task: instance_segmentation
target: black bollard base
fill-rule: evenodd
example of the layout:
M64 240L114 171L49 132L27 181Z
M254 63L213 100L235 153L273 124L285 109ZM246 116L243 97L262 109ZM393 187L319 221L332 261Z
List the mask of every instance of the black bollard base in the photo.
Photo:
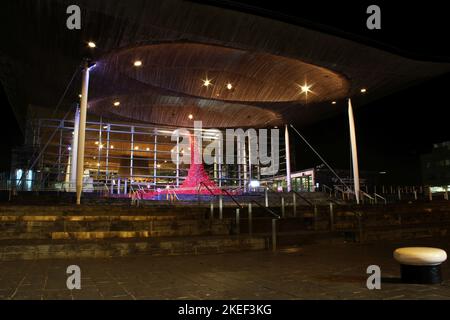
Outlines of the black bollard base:
M422 284L438 284L442 282L441 264L437 265L424 266L408 265L401 264L401 279L403 283Z

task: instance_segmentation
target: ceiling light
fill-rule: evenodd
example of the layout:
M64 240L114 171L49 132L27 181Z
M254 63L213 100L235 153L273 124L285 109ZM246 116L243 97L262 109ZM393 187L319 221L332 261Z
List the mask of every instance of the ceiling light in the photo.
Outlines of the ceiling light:
M149 151L151 149L147 147L146 150L147 151Z
M97 141L96 140L95 145L98 145L99 143L99 141Z
M114 146L112 145L111 144L110 149L114 149Z
M112 104L117 107L118 106L120 105L120 102L118 101L116 101Z
M332 101L331 104L335 105L336 103L336 101Z
M139 150L139 148L140 147L136 146L135 145L134 150Z
M157 168L160 168L162 166L159 164L157 164Z
M228 90L231 90L233 87L231 83L228 83L226 86Z
M189 114L188 117L191 121L193 119L193 115L191 114Z
M142 66L142 61L138 60L135 60L137 61L133 61L135 62L133 63L135 67L139 67Z
M107 129L109 127L107 126L103 126L103 129Z
M89 43L88 41L88 46L91 48L95 48L96 46L96 44L94 42L90 41Z
M363 87L360 91L362 92L360 93L365 93L368 91L364 88Z
M80 97L78 98L82 98L82 95L81 94L77 95Z
M305 84L303 85L299 85L300 89L301 89L301 93L304 93L306 96L310 91L311 93L310 87L311 89L312 85L308 85L305 81Z
M210 79L207 78L201 81L203 81L203 86L207 87L211 85L212 85L212 83Z

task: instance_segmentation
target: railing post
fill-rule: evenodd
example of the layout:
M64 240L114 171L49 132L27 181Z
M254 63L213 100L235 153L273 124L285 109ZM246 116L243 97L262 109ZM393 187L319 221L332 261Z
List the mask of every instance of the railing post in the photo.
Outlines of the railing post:
M223 218L223 198L221 194L219 196L219 219L222 220Z
M414 198L417 202L418 197L417 199L417 191L415 190L413 192L414 194Z
M444 199L446 200L450 199L448 197L448 191L446 186L445 188Z
M214 219L214 206L213 199L212 197L210 204L210 218L213 219Z
M296 208L297 210L296 201L296 195L297 194L293 193L293 216L295 217L297 216L297 212Z
M398 188L398 199L400 202L401 198L401 191L399 186Z
M250 202L248 205L248 221L249 235L252 236L252 205Z
M285 215L285 201L284 197L281 197L281 206L282 216L284 219Z
M333 231L334 231L334 212L333 203L331 202L329 203L330 217L330 230Z
M239 234L240 234L240 209L238 208L236 208L236 233Z
M431 190L431 187L428 188L429 192L429 199L431 202L433 198Z
M359 237L359 242L362 243L363 241L363 236L362 219L362 215L359 214L358 217L358 221Z
M314 213L313 218L314 230L317 230L318 226L317 225L317 216L318 212L317 207L318 206L314 205Z
M265 207L269 207L268 194L268 190L269 189L265 188Z
M277 219L272 219L272 251L274 252L276 251L277 243L276 225L276 223Z

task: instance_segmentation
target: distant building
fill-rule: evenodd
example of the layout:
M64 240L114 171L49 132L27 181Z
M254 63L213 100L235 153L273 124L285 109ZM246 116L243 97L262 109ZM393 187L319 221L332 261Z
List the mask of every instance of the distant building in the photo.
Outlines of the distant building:
M444 191L442 189L445 187L450 188L450 141L438 143L433 145L433 149L431 153L423 155L421 157L422 174L423 184L427 185L432 187L433 191Z
M291 181L293 190L299 192L328 191L331 189L339 188L345 190L345 186L353 187L353 178L349 169L336 169L335 172L340 178L336 177L331 171L322 164L312 168L291 173ZM361 188L365 191L367 187L371 189L376 185L381 185L380 174L379 172L367 171L360 171L360 182ZM286 175L281 175L266 183L262 182L274 191L279 191L286 190Z

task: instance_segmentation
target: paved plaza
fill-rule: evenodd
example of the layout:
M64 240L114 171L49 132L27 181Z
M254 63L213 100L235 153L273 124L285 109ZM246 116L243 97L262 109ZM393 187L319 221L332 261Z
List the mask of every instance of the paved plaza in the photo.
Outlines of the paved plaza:
M399 283L399 267L392 257L393 248L405 245L437 246L449 251L449 238L404 241L400 243L385 243L381 242L364 244L346 243L320 243L276 252L266 251L190 256L143 256L108 259L48 260L0 262L0 299L6 299L450 299L450 268L447 262L443 266L444 282L440 285L423 285L403 284ZM374 264L380 266L382 274L382 290L367 290L366 285L366 267ZM66 286L67 275L66 268L73 263L81 267L81 290L68 290Z

